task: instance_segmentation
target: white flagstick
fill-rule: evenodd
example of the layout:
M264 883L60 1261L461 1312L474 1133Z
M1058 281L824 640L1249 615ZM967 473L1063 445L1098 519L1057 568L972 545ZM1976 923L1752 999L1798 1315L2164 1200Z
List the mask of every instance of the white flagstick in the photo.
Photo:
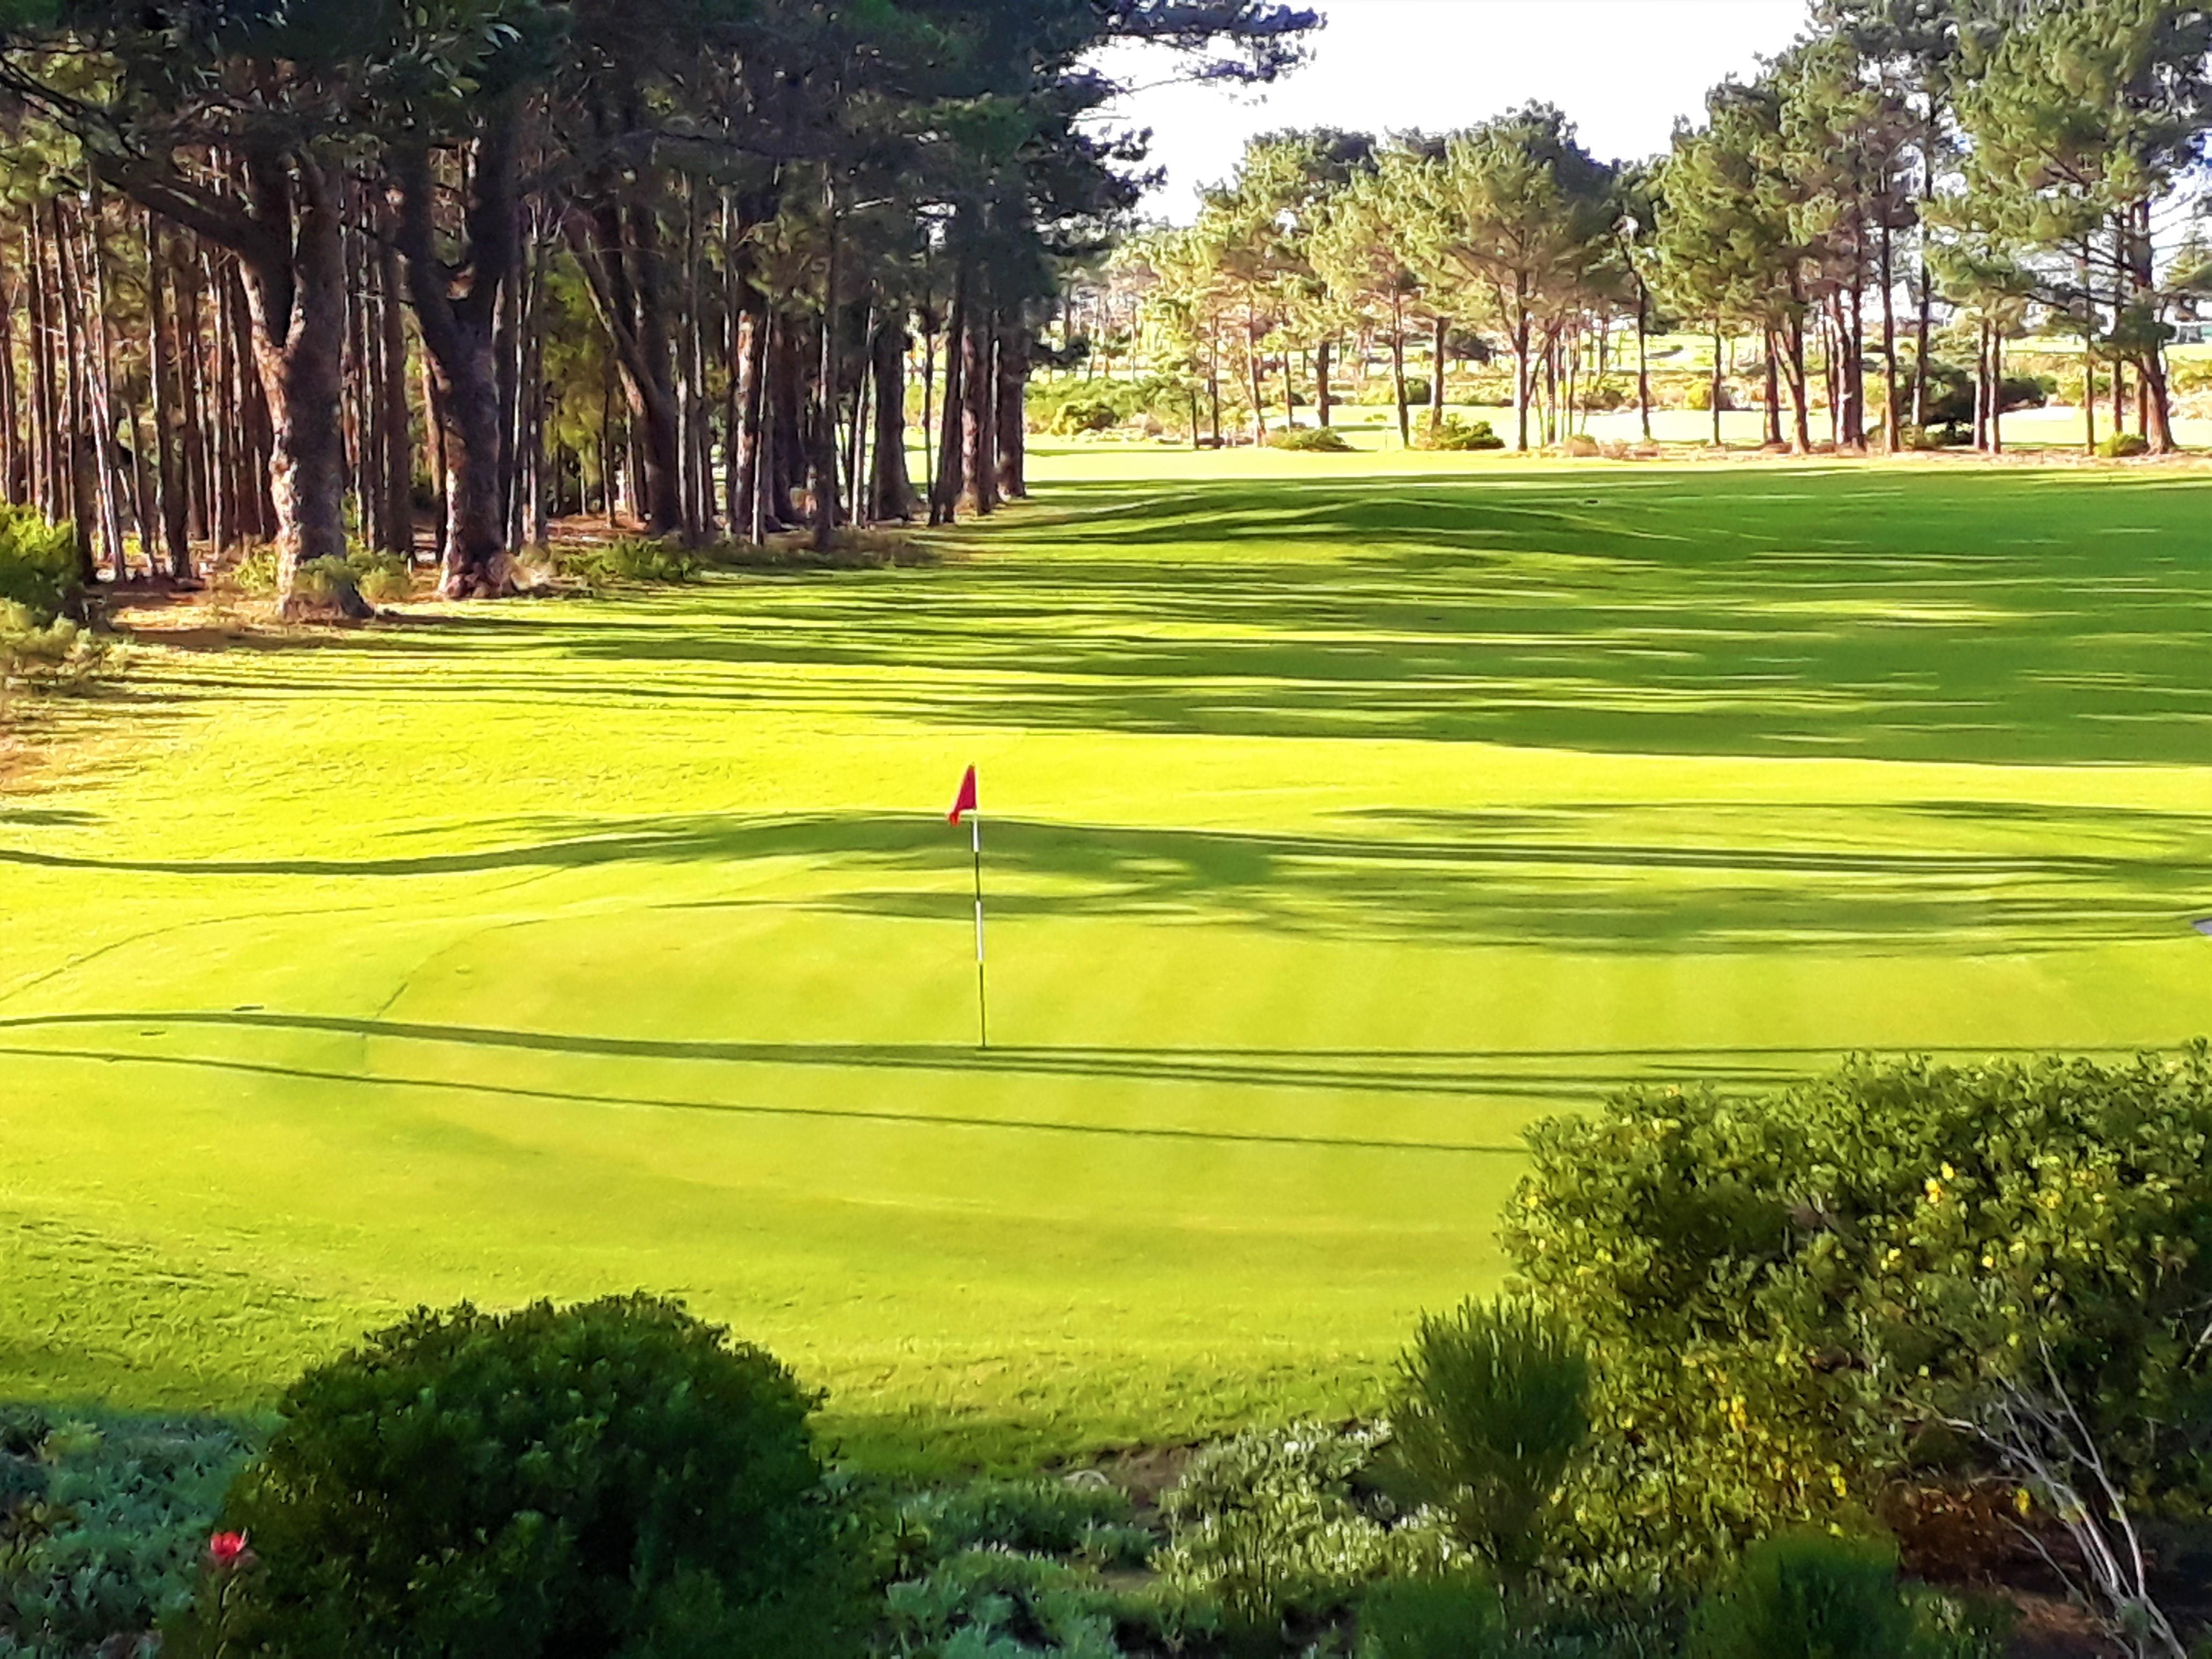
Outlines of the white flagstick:
M979 1048L988 1049L988 1020L986 988L984 908L981 873L980 811L970 813L975 882L975 946L978 994Z

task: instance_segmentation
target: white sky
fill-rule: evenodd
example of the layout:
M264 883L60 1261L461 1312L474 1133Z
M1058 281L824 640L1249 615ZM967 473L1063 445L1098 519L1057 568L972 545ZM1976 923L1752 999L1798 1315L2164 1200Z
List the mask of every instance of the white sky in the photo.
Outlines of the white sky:
M1142 84L1174 71L1171 59L1115 59L1108 68L1141 88L1109 112L1119 125L1154 129L1152 161L1170 175L1148 210L1173 220L1188 220L1199 187L1227 178L1250 134L1282 128L1328 125L1357 131L1453 130L1532 100L1556 103L1578 125L1584 144L1604 160L1652 155L1664 148L1677 117L1700 114L1705 89L1731 72L1746 75L1793 40L1807 19L1806 0L1301 0L1325 15L1309 64L1257 94L1215 87Z

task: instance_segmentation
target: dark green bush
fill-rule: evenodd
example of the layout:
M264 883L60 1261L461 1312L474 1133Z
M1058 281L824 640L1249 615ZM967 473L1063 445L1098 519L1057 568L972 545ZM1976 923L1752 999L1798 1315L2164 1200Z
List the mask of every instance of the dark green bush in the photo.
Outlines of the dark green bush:
M2039 1373L2045 1353L2125 1486L2146 1502L2201 1506L2212 1494L2202 1310L2212 1297L2212 1060L2201 1045L2183 1055L2111 1065L2062 1058L1967 1066L1863 1060L1792 1091L1747 1099L1702 1089L1635 1090L1587 1115L1552 1120L1532 1130L1533 1164L1505 1218L1504 1238L1523 1281L1588 1335L1599 1358L1595 1417L1602 1428L1571 1484L1558 1553L1617 1583L1711 1572L1747 1540L1805 1522L1850 1521L1871 1510L1890 1480L1943 1449L1911 1437L1907 1425L1976 1412L1991 1386Z
M1416 428L1413 436L1414 447L1425 450L1457 453L1496 451L1504 447L1504 441L1497 435L1488 418L1468 422L1456 414L1447 414L1441 424L1432 428L1424 424Z
M560 573L592 588L618 586L681 584L696 580L704 565L700 555L674 541L644 536L629 536L603 544L563 550L557 556Z
M222 1493L247 1449L237 1429L213 1420L107 1417L61 1420L35 1408L0 1410L0 1652L33 1659L75 1659L106 1644L137 1638L190 1601Z
M1492 1659L1504 1650L1507 1634L1504 1604L1495 1587L1470 1575L1383 1580L1369 1589L1359 1603L1358 1659Z
M1352 447L1341 433L1332 428L1313 426L1279 428L1270 433L1268 441L1271 447L1295 452L1340 453L1350 452Z
M544 1303L509 1315L424 1311L302 1378L283 1398L281 1427L225 1500L222 1524L246 1534L258 1562L234 1573L213 1572L190 1613L174 1623L169 1654L189 1659L258 1650L307 1659L371 1653L395 1659L511 1659L619 1654L628 1659L737 1654L823 1658L849 1650L859 1611L854 1528L827 1493L807 1425L817 1402L774 1358L662 1301L631 1296L558 1310Z
M1896 1551L1885 1543L1814 1534L1790 1534L1765 1540L1747 1552L1731 1584L1706 1599L1692 1625L1690 1659L1909 1659L1915 1648L1915 1620L1899 1584Z
M81 564L73 526L47 525L33 509L0 503L0 599L22 606L35 623L50 623L70 606L80 592Z
M957 1486L920 1493L899 1504L898 1515L906 1528L923 1534L931 1553L943 1556L962 1549L988 1546L1031 1553L1085 1556L1114 1565L1139 1565L1150 1553L1151 1536L1134 1525L1128 1498L1106 1483L1085 1484L1039 1478L1027 1480L981 1480Z
M2131 433L2112 433L2097 445L2097 454L2106 459L2121 459L2138 457L2149 453L2149 441L2141 434Z
M1492 1565L1509 1589L1522 1586L1536 1562L1544 1525L1574 1456L1589 1436L1590 1367L1586 1349L1559 1318L1526 1301L1509 1300L1487 1304L1469 1300L1448 1315L1423 1316L1402 1365L1401 1382L1392 1407L1390 1456L1413 1496L1448 1516L1459 1541Z

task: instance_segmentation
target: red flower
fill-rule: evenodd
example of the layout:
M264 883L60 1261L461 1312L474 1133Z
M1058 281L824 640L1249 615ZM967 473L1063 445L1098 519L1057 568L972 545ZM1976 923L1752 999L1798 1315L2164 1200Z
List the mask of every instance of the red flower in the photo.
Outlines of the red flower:
M208 1546L208 1556L210 1565L217 1571L230 1571L252 1565L254 1559L245 1534L239 1531L223 1531L211 1534Z

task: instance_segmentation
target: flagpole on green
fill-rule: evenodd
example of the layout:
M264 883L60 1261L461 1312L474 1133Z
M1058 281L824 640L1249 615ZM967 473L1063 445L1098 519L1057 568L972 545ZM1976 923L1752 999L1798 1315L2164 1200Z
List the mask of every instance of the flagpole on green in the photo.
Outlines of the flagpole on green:
M957 826L964 815L969 822L973 861L979 1049L988 1049L988 1012L985 957L985 919L981 859L980 807L976 767L971 764L966 770L954 803L947 816L950 823Z
M975 896L975 953L980 1049L988 1049L988 1011L985 959L985 936L984 908L981 869L981 816L978 811L970 816Z

